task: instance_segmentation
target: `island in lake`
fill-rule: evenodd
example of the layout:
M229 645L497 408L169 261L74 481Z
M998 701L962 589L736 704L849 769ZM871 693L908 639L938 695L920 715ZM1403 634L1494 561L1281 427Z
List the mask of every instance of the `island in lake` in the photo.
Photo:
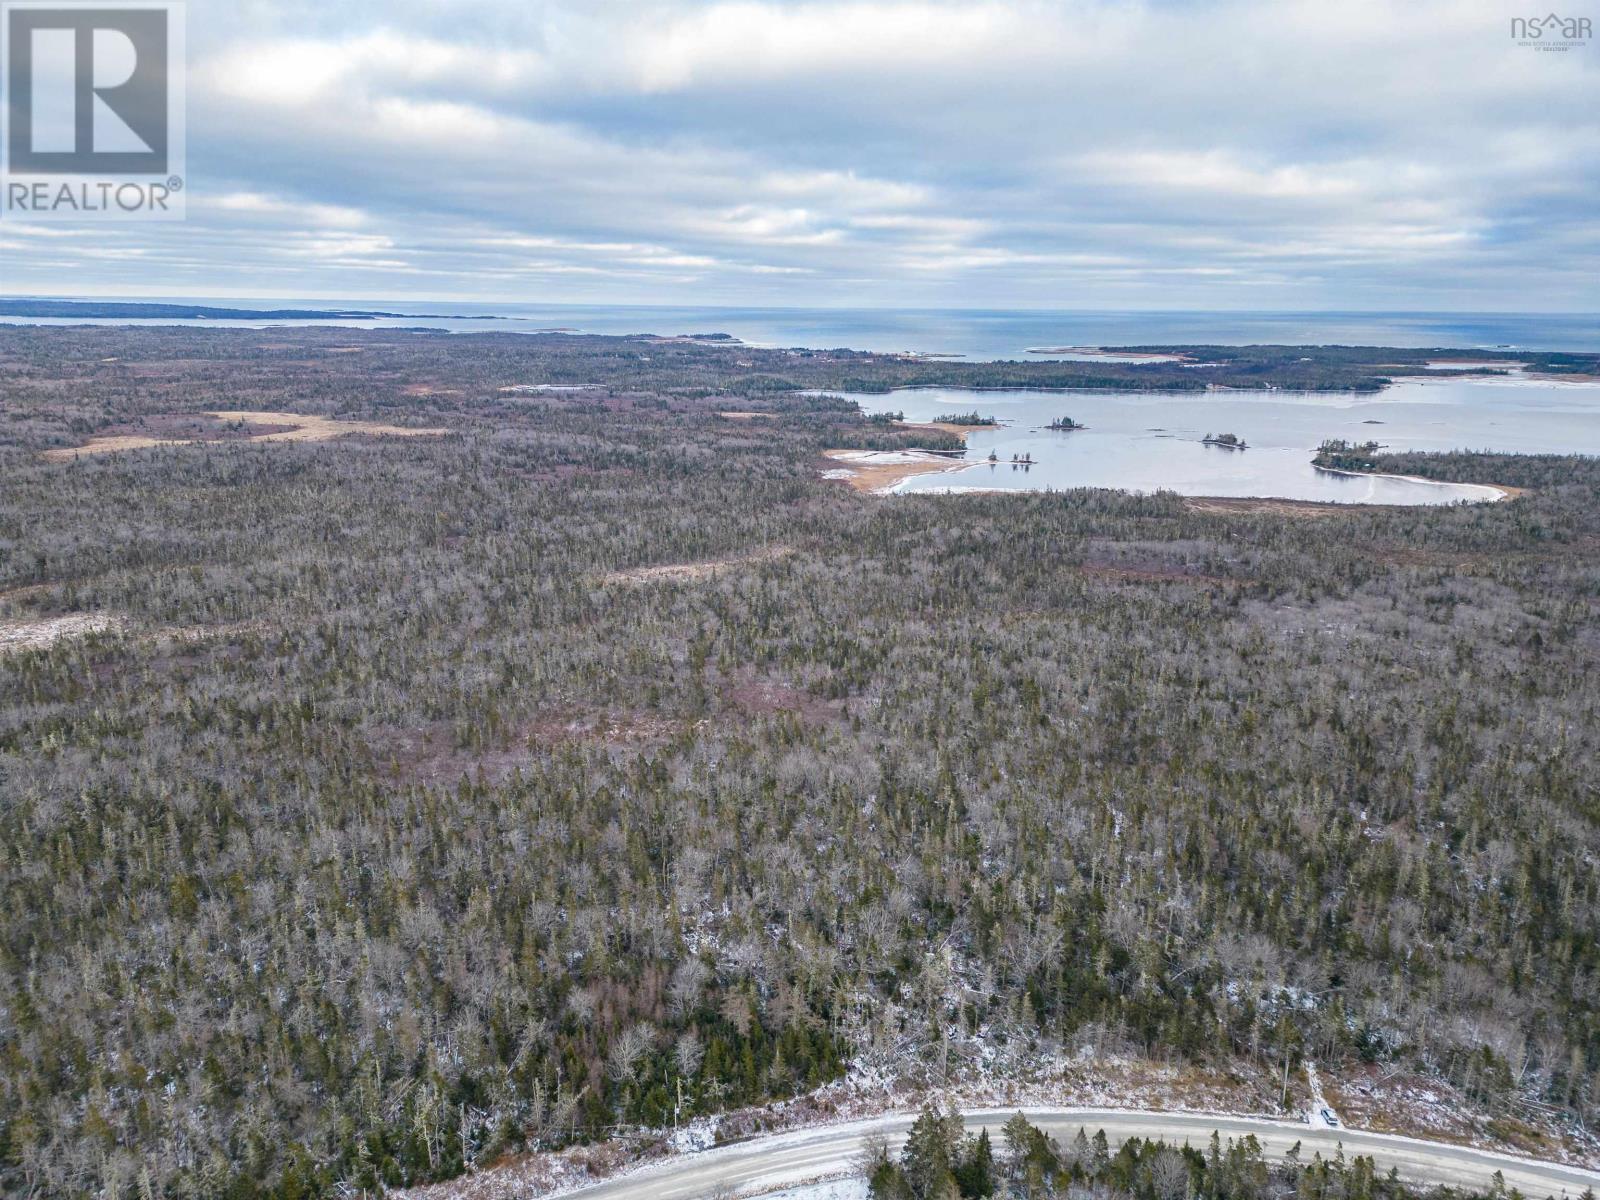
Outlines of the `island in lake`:
M976 410L972 412L940 415L934 418L933 424L948 426L956 428L988 428L998 426L999 422L996 417L980 415Z

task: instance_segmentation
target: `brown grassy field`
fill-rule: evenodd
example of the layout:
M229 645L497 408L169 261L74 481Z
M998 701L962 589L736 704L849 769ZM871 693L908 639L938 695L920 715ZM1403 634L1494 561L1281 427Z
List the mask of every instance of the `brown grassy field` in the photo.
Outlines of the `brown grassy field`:
M288 441L321 442L352 434L379 436L441 436L449 431L442 428L411 428L366 421L342 421L322 416L277 412L240 412L217 410L207 414L220 422L242 422L247 426L265 426L265 431L247 437L231 439L255 443ZM79 456L123 452L162 446L190 445L225 440L221 428L214 431L204 431L197 437L164 437L153 434L115 434L93 438L83 446L50 449L40 455L47 461L71 461Z

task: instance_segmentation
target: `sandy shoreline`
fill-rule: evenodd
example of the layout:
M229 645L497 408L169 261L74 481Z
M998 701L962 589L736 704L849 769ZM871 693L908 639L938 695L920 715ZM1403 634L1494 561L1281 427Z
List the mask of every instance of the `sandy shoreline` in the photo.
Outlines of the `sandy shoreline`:
M914 451L887 452L835 450L825 452L827 459L847 465L826 477L842 480L858 491L878 495L905 494L903 485L916 476L937 473L956 473L985 464L981 461L948 458ZM1278 497L1232 497L1186 496L1182 497L1199 511L1283 511L1293 507L1295 514L1333 515L1343 510L1390 507L1380 502L1349 502L1298 500ZM1471 503L1498 503L1525 495L1528 490L1509 486L1441 481L1412 476L1331 470L1330 473L1370 478L1383 478L1443 487L1471 488L1479 495ZM1031 490L954 483L917 489L920 495L1035 494Z
M824 451L824 457L841 465L826 472L824 477L845 482L856 491L882 495L890 494L901 482L918 475L959 470L975 464L969 459L953 457L949 454L913 449L889 451L835 449ZM959 437L964 444L970 432L990 426L963 426L945 422L913 422L897 421L894 427L907 431L939 431Z
M973 465L966 460L923 451L826 450L823 455L832 462L840 465L826 472L824 477L843 481L856 491L880 495L891 494L899 484L912 477L925 474L958 470Z
M1501 485L1494 485L1431 479L1423 477L1397 474L1356 471L1325 467L1313 464L1314 469L1331 474L1358 478L1387 479L1434 486L1466 488L1489 494L1482 495L1480 502L1498 502L1524 495L1527 490Z

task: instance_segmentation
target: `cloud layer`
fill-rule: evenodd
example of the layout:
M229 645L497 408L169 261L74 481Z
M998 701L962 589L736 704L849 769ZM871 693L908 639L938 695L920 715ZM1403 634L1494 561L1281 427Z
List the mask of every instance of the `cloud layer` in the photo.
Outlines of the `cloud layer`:
M1556 55L1516 45L1505 5L1465 0L1338 4L915 0L816 3L563 0L448 5L426 0L331 5L282 0L197 0L189 5L189 222L180 226L0 226L0 286L10 292L931 306L1600 309L1600 44Z

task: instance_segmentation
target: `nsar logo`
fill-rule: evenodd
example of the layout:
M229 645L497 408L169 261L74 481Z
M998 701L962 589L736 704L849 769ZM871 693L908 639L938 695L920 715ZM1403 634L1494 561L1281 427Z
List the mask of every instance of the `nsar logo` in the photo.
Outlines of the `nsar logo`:
M1519 17L1511 19L1511 36L1521 45L1543 50L1562 52L1583 46L1592 36L1592 22L1590 17L1563 17L1553 12L1542 17Z

